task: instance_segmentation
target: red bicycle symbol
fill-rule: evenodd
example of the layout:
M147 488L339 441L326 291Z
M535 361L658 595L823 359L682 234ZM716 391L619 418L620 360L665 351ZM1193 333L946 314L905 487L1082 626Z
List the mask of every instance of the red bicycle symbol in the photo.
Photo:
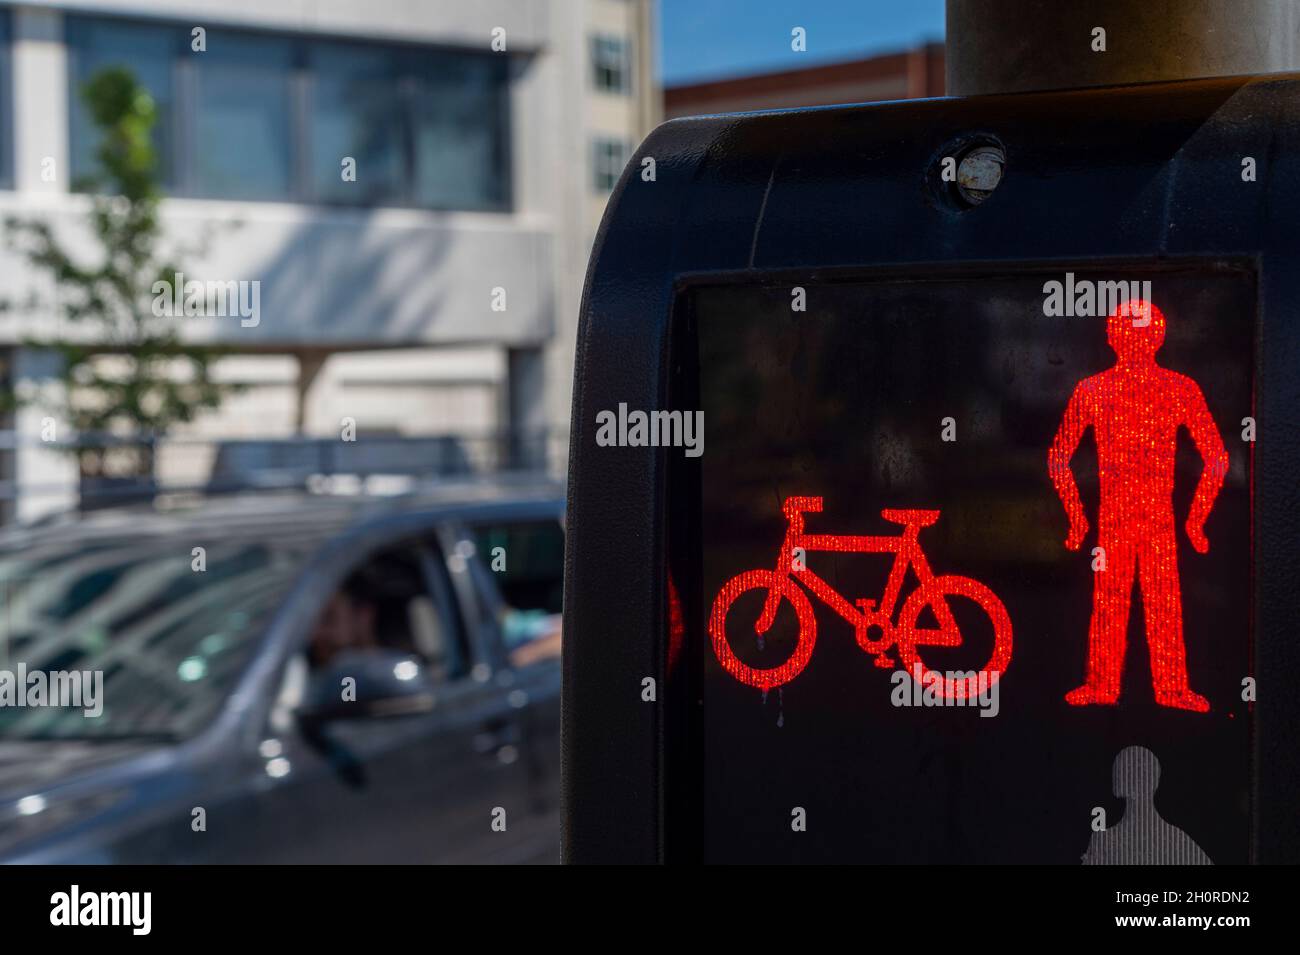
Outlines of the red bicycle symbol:
M942 694L949 699L965 699L976 695L981 678L986 687L996 682L1009 663L1012 650L1012 625L1003 603L987 586L971 578L954 575L935 576L918 541L919 530L938 521L940 511L883 509L881 514L885 521L902 525L899 536L845 536L805 534L803 515L822 511L823 497L790 497L782 505L788 526L775 570L760 569L742 572L724 585L712 605L709 626L714 651L725 670L740 682L765 690L793 681L809 662L816 640L816 620L808 597L796 580L852 625L858 645L883 669L896 666L888 651L896 646L899 659L908 672L928 685L927 673L942 681ZM726 616L739 596L754 588L768 591L763 608L753 628L760 638L772 627L782 598L790 601L798 620L798 638L793 652L781 665L755 669L734 654L726 632ZM879 606L871 599L856 599L856 607L794 557L797 548L804 552L891 553L896 554ZM923 646L958 647L963 641L946 599L955 595L977 603L992 623L994 638L990 660L973 675L949 675L926 668L918 649ZM904 601L895 623L890 622L909 566L920 584ZM938 628L917 626L925 607L930 607ZM873 630L880 631L877 639L870 638Z

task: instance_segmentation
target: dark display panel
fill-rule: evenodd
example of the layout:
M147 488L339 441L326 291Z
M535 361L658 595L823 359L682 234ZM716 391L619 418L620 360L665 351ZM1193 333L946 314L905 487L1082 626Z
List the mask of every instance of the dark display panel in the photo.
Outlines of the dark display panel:
M699 851L706 861L1051 862L1245 862L1250 858L1251 486L1255 278L1249 270L1207 265L1177 270L1037 271L1020 275L867 282L793 281L696 287L683 294L679 343L704 417L704 452L690 470L698 498L699 537L689 542L699 580L681 580L684 639L696 682L687 730L697 741L671 781L674 804L697 806ZM1071 480L1077 482L1087 532L1066 547ZM1156 307L1102 308L1129 299L1120 283Z

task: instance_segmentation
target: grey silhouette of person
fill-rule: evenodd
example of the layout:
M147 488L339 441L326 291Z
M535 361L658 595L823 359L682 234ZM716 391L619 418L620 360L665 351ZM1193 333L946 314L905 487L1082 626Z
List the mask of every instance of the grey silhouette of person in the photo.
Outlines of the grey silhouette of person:
M1100 832L1094 832L1081 861L1086 865L1212 865L1212 861L1190 836L1161 817L1154 804L1154 795L1159 782L1160 764L1156 756L1144 746L1134 745L1121 750L1114 760L1112 778L1114 795L1125 800L1124 814L1118 823Z

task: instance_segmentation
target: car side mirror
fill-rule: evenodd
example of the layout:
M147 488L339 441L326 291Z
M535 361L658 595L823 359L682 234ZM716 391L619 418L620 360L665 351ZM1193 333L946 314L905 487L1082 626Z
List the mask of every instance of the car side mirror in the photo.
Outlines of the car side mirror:
M366 651L348 651L340 655L311 677L304 703L297 713L300 723L317 726L343 720L377 718L415 714L430 711L435 703L434 682L424 662L411 654L393 650L379 649Z

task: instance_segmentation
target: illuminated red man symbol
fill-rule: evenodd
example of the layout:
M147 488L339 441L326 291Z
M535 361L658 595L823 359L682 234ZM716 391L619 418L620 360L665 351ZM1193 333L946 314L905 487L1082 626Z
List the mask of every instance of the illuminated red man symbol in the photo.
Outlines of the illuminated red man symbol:
M1190 378L1159 366L1154 359L1165 335L1166 319L1155 305L1136 298L1119 306L1107 322L1108 341L1118 358L1114 366L1077 384L1049 453L1049 472L1070 519L1066 547L1078 550L1089 526L1069 462L1088 427L1093 427L1099 464L1100 492L1098 545L1104 550L1104 568L1095 572L1086 684L1065 695L1069 705L1115 704L1119 697L1133 581L1136 572L1141 591L1155 697L1160 705L1202 712L1209 711L1208 701L1189 687L1184 646L1173 505L1176 438L1179 428L1186 425L1205 463L1185 527L1193 547L1202 554L1209 549L1203 528L1226 473L1229 458L1199 386Z

